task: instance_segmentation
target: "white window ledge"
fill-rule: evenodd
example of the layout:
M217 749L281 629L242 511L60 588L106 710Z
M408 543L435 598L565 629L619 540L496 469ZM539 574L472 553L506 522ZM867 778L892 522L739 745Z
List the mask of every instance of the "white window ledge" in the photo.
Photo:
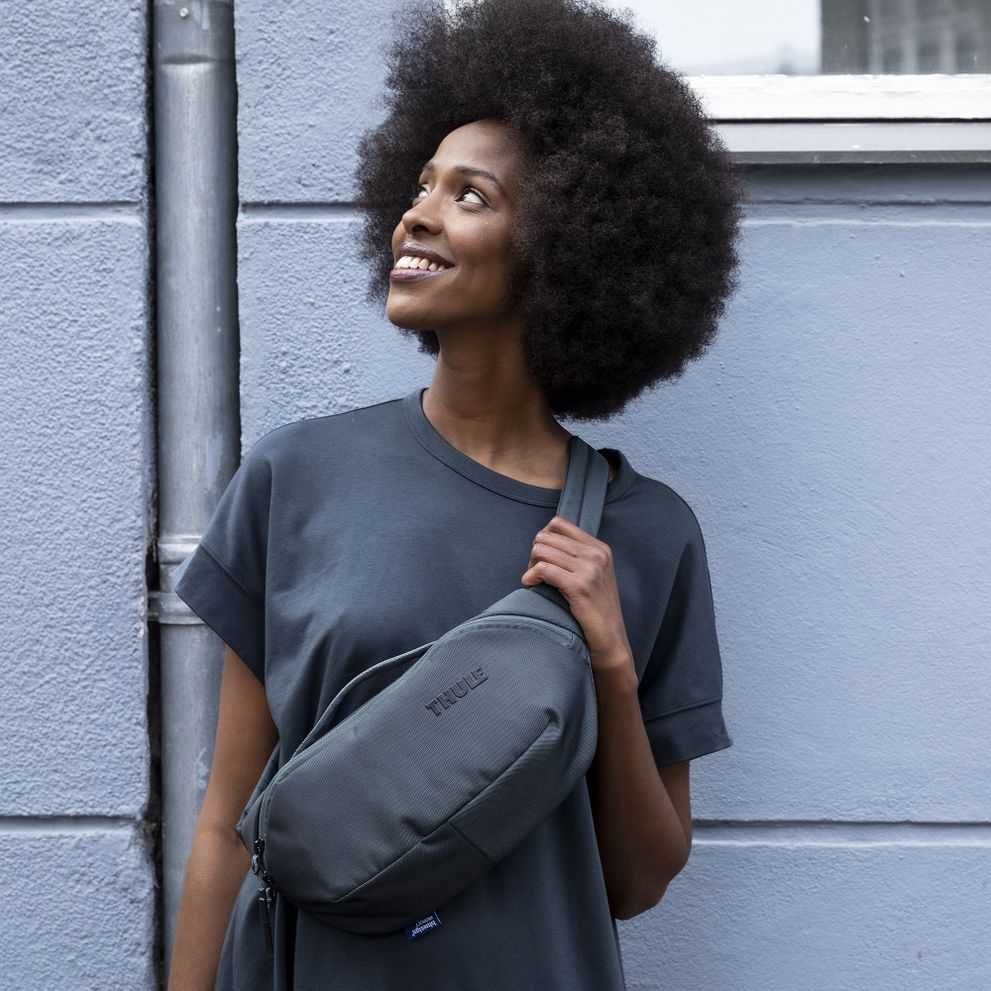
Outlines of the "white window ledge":
M991 75L985 74L933 75L713 76L684 76L701 100L706 113L738 163L907 162L991 162Z

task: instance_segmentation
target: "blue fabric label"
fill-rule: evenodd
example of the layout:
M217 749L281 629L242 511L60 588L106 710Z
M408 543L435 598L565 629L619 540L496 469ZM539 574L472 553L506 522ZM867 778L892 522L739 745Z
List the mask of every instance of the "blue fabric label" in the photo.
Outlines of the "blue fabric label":
M409 941L422 935L440 926L440 921L436 911L430 915L419 920L412 925L406 928L406 934Z

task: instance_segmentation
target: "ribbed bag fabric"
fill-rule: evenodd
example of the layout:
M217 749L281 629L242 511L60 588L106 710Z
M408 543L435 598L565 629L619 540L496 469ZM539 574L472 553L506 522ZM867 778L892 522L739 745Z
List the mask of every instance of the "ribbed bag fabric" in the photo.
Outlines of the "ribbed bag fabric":
M270 913L278 894L328 924L357 934L376 935L409 927L436 910L509 853L567 797L593 761L597 743L596 696L586 641L561 592L545 584L518 588L436 640L377 663L353 678L339 691L290 758L280 767L276 748L235 828L254 859L262 933L271 951ZM576 435L568 441L568 468L556 513L596 536L603 510L608 474L607 459Z

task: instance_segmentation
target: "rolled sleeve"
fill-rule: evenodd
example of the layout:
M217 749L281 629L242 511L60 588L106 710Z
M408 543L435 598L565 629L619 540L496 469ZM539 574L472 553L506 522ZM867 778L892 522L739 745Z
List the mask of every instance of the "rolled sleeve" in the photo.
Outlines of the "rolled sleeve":
M688 760L732 746L724 721L721 699L714 699L668 713L646 718L645 727L655 763L661 765Z
M219 500L213 515L195 550L179 566L173 574L173 587L179 598L241 658L261 682L265 684L265 598L269 520L271 501L271 467L266 458L262 442L258 442L247 454Z
M703 538L696 516L686 505L685 538L655 644L639 682L638 695L645 728L655 762L660 765L689 760L733 745L725 724L722 708L722 662L717 633L708 562Z
M232 574L201 540L199 545L175 571L175 592L244 662L263 685L265 680L264 649L264 607Z

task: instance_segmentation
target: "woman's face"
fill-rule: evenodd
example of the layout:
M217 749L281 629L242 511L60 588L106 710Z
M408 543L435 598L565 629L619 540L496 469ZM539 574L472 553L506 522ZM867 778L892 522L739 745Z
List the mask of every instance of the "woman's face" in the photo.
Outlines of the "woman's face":
M418 177L411 177L411 187L419 189L392 235L393 265L406 255L417 257L417 249L429 249L450 265L409 280L409 276L420 269L393 267L385 313L392 324L403 328L441 332L450 328L497 330L506 317L506 287L512 259L510 239L517 189L523 161L510 126L493 119L473 122L453 130L443 140Z

